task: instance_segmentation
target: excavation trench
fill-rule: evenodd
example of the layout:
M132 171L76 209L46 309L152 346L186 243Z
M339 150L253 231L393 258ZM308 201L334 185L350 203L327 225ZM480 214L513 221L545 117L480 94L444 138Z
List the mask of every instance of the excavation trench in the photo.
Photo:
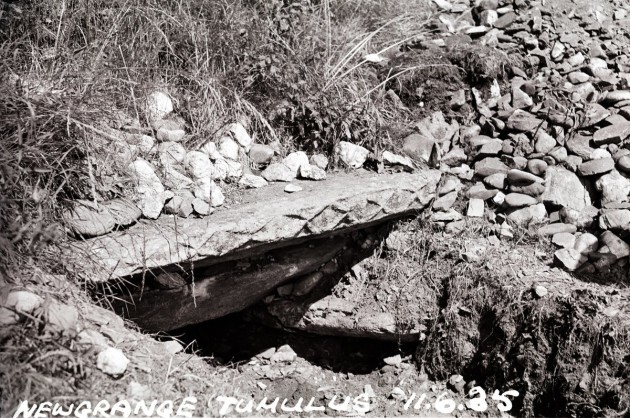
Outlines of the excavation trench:
M533 284L543 279L542 273L531 271L531 277L522 275L518 282L505 273L506 265L464 263L453 251L453 242L443 240L429 228L412 230L402 239L399 224L387 223L271 250L257 256L179 272L189 288L195 280L195 288L210 292L216 302L210 316L198 305L208 320L193 320L185 326L167 327L170 334L222 365L247 363L266 350L288 344L299 356L313 365L335 372L368 375L376 380L384 366L383 359L399 353L410 361L418 377L425 372L436 381L447 381L452 375L461 374L465 380L488 389L517 390L521 394L514 402L514 414L518 416L551 416L558 415L602 416L611 411L622 412L628 405L628 378L630 374L630 341L627 325L601 316L592 306L604 296L594 288L580 288L579 282L555 283L566 288L556 296L542 298L532 292ZM139 323L155 331L165 319L151 320L145 309L161 318L176 318L179 325L185 316L177 316L181 305L181 287L167 290L157 278L161 274L174 272L165 269L158 273L150 272L132 281L138 292L144 285L142 300L136 292L135 306L143 309ZM249 295L235 294L230 287L240 276L249 281ZM531 245L509 249L511 255L521 254L530 261ZM419 273L416 278L399 272L410 271L413 266ZM386 289L399 289L395 298L379 297L391 293ZM125 310L133 317L132 305L125 305ZM414 225L422 228L422 222L412 221ZM380 306L368 300L382 300ZM354 293L346 290L359 285Z

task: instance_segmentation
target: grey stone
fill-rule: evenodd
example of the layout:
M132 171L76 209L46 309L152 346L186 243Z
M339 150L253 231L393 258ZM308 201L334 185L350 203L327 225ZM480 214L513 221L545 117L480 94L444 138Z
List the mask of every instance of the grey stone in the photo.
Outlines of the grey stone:
M403 140L403 152L408 156L416 160L427 162L429 162L433 151L437 144L435 139L426 135L420 134L411 134ZM463 161L467 160L464 157Z
M316 154L311 156L309 160L311 165L318 167L323 170L327 169L329 163L328 159L325 155L321 154Z
M515 193L510 193L505 196L504 204L511 208L520 208L535 205L538 201L533 197L529 196L525 194Z
M567 151L565 147L560 146L555 148L547 154L550 156L558 163L562 162L566 160L568 155Z
M3 308L9 308L19 314L24 314L31 315L42 306L44 299L32 292L25 290L16 290L8 293L5 300L2 305Z
M584 114L584 118L579 127L585 128L593 126L597 124L605 119L610 116L610 112L602 106L596 103L589 105Z
M473 199L474 198L484 200L491 199L497 194L497 190L493 189L489 189L482 183L477 183L472 186L467 190L466 194L469 198Z
M600 245L609 247L611 253L615 255L618 259L622 259L630 255L630 245L617 236L611 231L605 231L600 235L599 239Z
M167 197L164 187L154 171L152 166L147 162L139 159L130 164L128 168L135 190L139 200L137 204L144 216L150 219L157 219L161 212Z
M156 121L162 119L166 116L173 111L173 104L170 98L166 93L159 91L154 91L146 97L144 105L146 113L150 121Z
M595 182L595 187L601 194L601 204L604 205L614 202L626 202L629 200L630 188L630 180L622 175L618 171L614 170L609 173L602 176Z
M284 164L282 163L272 163L260 174L266 181L272 182L277 181L288 182L292 181L295 177L296 173Z
M384 163L388 165L399 165L413 169L414 166L411 160L407 157L402 156L397 154L395 154L389 151L384 151L382 155Z
M617 164L617 168L622 172L627 173L625 174L630 174L630 155L626 155L618 159Z
M92 202L83 200L78 200L71 203L71 207L62 212L62 217L64 222L73 233L79 236L89 237L93 237L106 234L113 230L116 224L116 218L103 205L97 206Z
M542 183L546 181L540 177L524 171L516 169L510 169L507 173L507 179L510 184L521 184Z
M546 217L547 213L544 204L540 203L538 204L518 209L512 209L506 212L509 220L521 226L526 226L532 223L540 223L544 221Z
M553 166L548 168L546 176L545 192L542 197L544 203L557 207L564 207L580 211L591 204L590 196L578 177L573 173L560 167Z
M618 144L626 140L630 135L630 122L626 121L626 122L616 124L599 129L595 132L593 137L593 141L597 146L607 144Z
M172 142L163 142L158 145L158 152L160 163L164 166L171 165L183 162L186 155L186 151L184 147L180 143Z
M484 184L490 187L495 188L500 190L504 190L507 184L507 173L496 173L483 179Z
M239 181L239 184L244 186L247 188L258 188L266 186L268 183L263 177L250 174L244 174Z
M503 147L502 145L502 141L498 140L493 141L488 143L481 146L477 155L478 158L490 157L497 156L501 152Z
M575 225L562 223L554 223L543 226L537 230L537 234L541 236L549 236L561 233L566 233L573 234L577 231L577 227Z
M457 133L459 129L459 125L456 121L452 121L450 124L446 122L443 114L441 111L437 111L419 121L416 125L417 130L422 134L432 138L435 142L440 144L449 142Z
M446 176L446 177L441 186L438 192L438 195L441 196L449 193L454 191L458 191L462 188L462 184L460 180L456 177L452 176Z
M557 250L554 254L554 259L556 264L559 265L569 271L574 271L588 261L586 256L571 248L572 249L563 249Z
M536 139L535 148L536 152L546 154L550 152L557 144L555 139L550 135L541 129L536 135Z
M510 185L508 191L514 193L521 193L530 196L535 197L539 197L545 192L545 188L544 184L537 182L525 185Z
M566 249L573 249L576 241L576 237L572 234L567 232L561 232L553 235L552 240L553 244Z
M474 167L476 175L484 178L497 173L507 173L509 169L499 158L490 157L477 162Z
M516 109L523 109L531 107L533 105L533 101L531 97L524 92L519 88L512 88L512 107Z
M190 192L184 195L178 195L174 196L171 200L167 202L164 208L164 211L169 214L177 215L183 218L186 218L192 214L194 209L192 203L195 198Z
M189 151L184 159L183 163L193 180L197 180L203 178L211 178L213 170L213 165L209 158L205 153L198 151Z
M452 207L457 199L458 195L458 191L454 191L440 197L434 202L433 206L433 210L446 212Z
M309 165L302 165L300 168L300 177L304 179L314 180L317 181L326 179L326 172L322 169L316 166L308 164Z
M90 278L96 282L118 277L123 278L151 269L158 269L186 262L199 262L203 260L228 254L250 252L278 242L288 242L310 236L333 233L339 230L398 216L403 216L425 208L434 197L441 174L434 170L415 173L403 173L376 175L355 174L334 176L322 183L309 183L309 189L292 196L284 195L281 189L274 193L266 188L250 190L247 202L228 211L216 211L210 221L192 218L174 221L169 216L147 224L133 226L128 229L85 241L69 243L67 247L70 255L82 251L94 258L102 266L101 273Z
M606 92L608 94L602 95L601 101L606 104L614 104L618 102L626 101L630 100L630 90L615 90Z
M579 71L575 71L568 74L567 79L573 84L579 84L584 83L590 80L590 76L587 74L583 72Z
M461 214L453 209L451 209L445 212L435 212L431 214L430 218L429 218L431 222L452 222L461 220L463 218Z
M136 222L142 215L141 211L131 200L123 198L117 198L105 202L101 205L113 216L116 225L123 226L128 226Z
M604 209L600 211L599 224L600 229L605 230L620 231L630 233L630 210L626 209Z
M300 169L305 166L309 166L310 165L308 157L305 152L301 151L297 151L291 153L285 157L282 161L283 164L289 168L295 178L300 173Z
M97 368L106 374L116 377L123 375L127 369L129 362L128 358L123 353L120 349L109 347L103 350L98 354L96 364Z
M579 228L586 228L590 227L593 223L595 217L599 214L599 210L593 206L590 205L580 210L572 209L565 207L559 210L560 217L563 222L572 224Z
M209 204L203 200L198 198L194 198L192 202L192 206L194 210L198 215L205 216L209 215L211 213L211 209Z
M533 174L537 176L544 176L548 167L548 165L544 160L538 159L530 159L527 166L528 170Z
M587 255L593 252L597 251L599 243L598 238L594 235L590 233L584 233L579 235L576 239L575 244L573 248L581 254Z
M585 160L591 159L591 155L594 150L589 144L589 138L579 135L575 135L566 142L566 146L569 152L580 157Z
M538 119L530 113L519 109L516 109L508 119L506 125L508 128L518 132L531 132L535 130L542 124L542 120Z
M443 156L441 161L445 164L451 167L456 167L467 161L468 157L464 149L457 147L455 147Z
M609 172L613 170L615 166L614 160L611 158L601 158L594 160L588 161L583 163L578 166L578 173L583 176L589 176L603 174Z
M249 152L251 148L253 141L251 137L242 123L238 122L233 123L229 126L229 130L234 138L238 143L245 151L245 152Z
M174 130L163 128L159 128L156 133L156 137L158 141L163 142L180 142L185 138L186 132L182 129L174 129Z
M78 320L78 311L76 307L56 302L46 304L44 314L46 322L46 327L52 331L59 332L66 334L74 334L76 331Z
M235 161L238 160L239 154L239 148L240 150L239 144L235 141L229 136L224 136L219 139L217 148L219 153L225 158Z
M574 155L568 155L564 162L564 166L572 172L576 172L578 167L583 161L581 157Z
M180 172L175 166L170 164L162 167L160 171L164 186L169 189L174 190L184 189L190 187L194 181L189 177Z
M251 161L257 164L268 164L272 161L274 154L274 149L268 145L260 144L253 144L250 149L248 155Z

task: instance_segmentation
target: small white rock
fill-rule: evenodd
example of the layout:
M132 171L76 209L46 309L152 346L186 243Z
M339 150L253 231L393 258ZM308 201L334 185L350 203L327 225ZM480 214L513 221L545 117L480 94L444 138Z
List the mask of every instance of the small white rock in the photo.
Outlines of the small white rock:
M108 341L106 337L98 331L91 329L84 329L77 335L77 339L80 344L84 344L99 347L103 347L103 348L107 347Z
M43 299L39 296L29 291L21 290L10 292L7 298L5 306L11 308L19 313L31 314L42 305Z
M200 151L189 151L186 155L184 161L184 165L191 176L192 176L193 180L198 180L204 178L211 178L213 174L213 165L208 156L208 155Z
M239 146L232 138L228 136L223 136L219 141L218 152L224 157L235 161L238 160L239 152Z
M186 135L185 131L181 129L171 130L163 128L159 128L156 133L156 137L160 142L164 142L168 141L173 142L181 142Z
M210 205L206 202L203 200L199 198L195 198L192 202L192 206L193 208L196 213L202 216L206 216L210 214L211 210Z
M293 171L283 163L272 163L260 174L265 180L270 181L279 181L288 182L292 181L296 177Z
M401 165L413 169L414 166L411 160L407 157L392 153L388 151L384 151L382 156L385 163L389 165Z
M244 126L240 123L234 123L230 125L230 131L233 135L237 142L243 147L246 152L248 152L252 145L253 141L251 137L248 133Z
M146 109L148 118L152 122L162 119L166 116L173 111L173 104L170 98L166 93L159 91L155 91L147 96L146 101Z
M406 396L405 391L398 387L394 387L391 392L389 396L394 399L398 400L402 400L406 399Z
M279 347L276 352L272 354L270 358L271 362L276 363L282 362L285 363L290 363L296 360L297 355L292 348L288 345L284 345Z
M152 166L146 161L140 159L131 163L128 168L131 177L134 182L139 199L138 207L141 209L144 216L151 219L158 219L166 200L165 190L160 180L155 173Z
M299 168L300 177L304 179L308 179L317 181L326 179L326 172L322 169L316 166L308 164L309 165L303 165Z
M317 166L323 170L327 169L329 163L328 159L325 155L321 154L316 154L311 156L309 160L311 165Z
M177 354L178 353L184 350L184 348L178 341L174 340L170 340L162 343L162 346L167 353L171 355Z
M342 141L338 145L337 151L342 161L348 166L352 168L358 168L362 167L368 156L369 152L366 148L348 142Z
M467 211L467 216L470 217L483 217L484 211L484 201L481 199L475 198L473 198L469 200Z
M542 298L546 296L548 294L548 290L543 286L541 285L537 285L536 287L535 285L534 291L538 298Z
M239 184L244 186L248 188L259 188L268 185L268 182L262 177L251 174L245 174L240 178Z
M219 152L215 143L211 141L210 141L206 143L198 150L208 155L211 160L214 161L218 159L223 159L223 157Z
M288 155L283 159L282 163L290 169L295 177L300 171L301 167L305 166L309 166L309 161L308 157L305 152L301 151L296 151Z
M75 333L78 320L78 311L76 307L59 303L51 303L46 306L45 316L46 320L46 326L55 331L66 333Z
M122 351L116 348L109 347L99 353L97 357L97 368L108 375L115 377L121 376L126 371L129 361Z
M400 354L398 354L393 356L385 358L384 360L385 364L389 365L394 366L400 365L402 362L402 358Z
M302 191L303 189L302 187L289 183L284 189L285 192L289 193L293 193Z

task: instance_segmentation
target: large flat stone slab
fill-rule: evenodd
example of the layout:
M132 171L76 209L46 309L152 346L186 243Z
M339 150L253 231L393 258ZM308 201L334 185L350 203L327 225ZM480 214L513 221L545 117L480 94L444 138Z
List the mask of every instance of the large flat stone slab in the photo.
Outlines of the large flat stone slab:
M96 262L102 269L90 274L90 280L97 281L128 277L162 269L187 269L210 265L230 259L250 257L272 249L290 245L310 239L366 227L424 209L434 197L440 177L439 171L429 170L413 173L376 174L363 171L334 175L324 182L295 181L305 190L289 195L283 192L284 185L275 185L246 192L240 204L218 211L205 218L185 219L162 215L157 221L143 221L126 230L71 244L67 251L79 259L88 258Z

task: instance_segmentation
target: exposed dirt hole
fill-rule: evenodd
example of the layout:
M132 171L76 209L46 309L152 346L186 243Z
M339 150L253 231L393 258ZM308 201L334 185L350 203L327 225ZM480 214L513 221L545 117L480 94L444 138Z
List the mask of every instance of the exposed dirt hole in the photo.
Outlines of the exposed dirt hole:
M187 344L194 342L194 347L199 350L199 355L211 357L219 364L225 365L249 360L268 349L288 344L298 355L313 364L335 372L359 374L368 374L383 366L383 359L398 354L404 357L413 353L416 344L381 341L363 338L325 336L299 332L290 332L267 327L258 323L245 321L242 314L237 313L225 317L173 331L171 334Z

